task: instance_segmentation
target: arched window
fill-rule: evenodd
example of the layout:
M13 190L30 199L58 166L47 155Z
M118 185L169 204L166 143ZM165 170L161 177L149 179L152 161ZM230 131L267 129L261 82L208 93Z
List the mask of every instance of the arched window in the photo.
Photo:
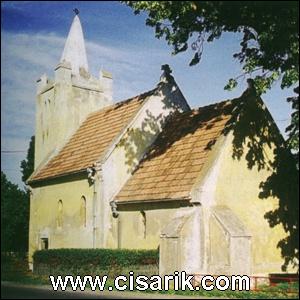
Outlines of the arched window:
M143 238L146 238L146 213L144 211L140 211L140 222L141 230L141 234Z
M60 228L63 226L63 204L62 200L59 200L58 203L58 210L57 223L57 227Z
M86 227L86 199L83 195L81 198L80 214L81 224L84 227Z

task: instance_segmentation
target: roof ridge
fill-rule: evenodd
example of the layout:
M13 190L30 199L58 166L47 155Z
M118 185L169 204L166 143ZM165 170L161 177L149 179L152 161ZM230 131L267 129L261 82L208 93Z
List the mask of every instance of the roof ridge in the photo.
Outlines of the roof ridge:
M212 103L202 106L201 106L191 109L191 111L196 111L202 109L207 109L212 107L213 106L217 105L226 104L228 101L228 104L233 103L231 102L235 101L241 97L239 97L237 98L223 100L219 102Z
M123 186L115 197L118 204L135 201L140 202L152 200L153 201L161 201L166 199L175 200L190 200L190 193L204 165L208 162L208 158L213 145L216 143L230 118L232 110L230 109L235 100L233 99L211 104L184 112L180 112L172 114L159 135L147 150L139 163L133 171L131 176ZM210 110L206 115L206 110ZM223 114L225 107L226 113Z
M86 119L91 116L98 113L103 112L107 110L112 109L115 107L117 107L125 104L134 100L137 100L145 98L145 96L149 96L155 92L158 88L159 87L156 87L148 91L137 95L115 103L101 108L100 109L90 113L87 117Z
M190 115L197 114L204 111L205 110L211 109L213 107L217 105L219 106L221 105L225 105L227 102L227 105L233 104L233 102L238 100L241 98L239 97L237 98L229 99L214 103L208 104L204 106L197 107L186 111L177 111L170 115L169 122L171 122L177 119L177 118L181 118L187 115Z

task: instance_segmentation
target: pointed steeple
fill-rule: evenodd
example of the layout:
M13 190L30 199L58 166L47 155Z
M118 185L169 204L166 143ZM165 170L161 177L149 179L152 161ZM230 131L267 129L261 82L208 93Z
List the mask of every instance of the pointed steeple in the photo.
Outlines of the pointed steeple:
M83 33L80 20L77 13L76 13L69 32L65 45L60 61L61 64L66 62L71 65L72 73L77 75L80 73L80 69L84 69L88 73L88 65L85 46Z

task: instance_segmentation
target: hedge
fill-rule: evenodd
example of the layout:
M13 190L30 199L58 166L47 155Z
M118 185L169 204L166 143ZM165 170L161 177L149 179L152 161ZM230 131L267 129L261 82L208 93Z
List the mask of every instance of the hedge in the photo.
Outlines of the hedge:
M128 267L134 265L158 265L159 258L159 254L158 250L140 250L118 249L50 249L46 250L39 250L35 252L33 256L34 266L43 265L47 265L56 268L71 269L75 266L85 266L101 268L120 267Z

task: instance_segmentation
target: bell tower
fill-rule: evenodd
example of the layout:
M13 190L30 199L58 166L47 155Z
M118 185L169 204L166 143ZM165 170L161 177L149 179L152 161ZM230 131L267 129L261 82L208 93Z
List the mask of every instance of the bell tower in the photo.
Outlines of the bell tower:
M44 163L63 146L80 125L90 113L112 104L112 75L106 71L100 71L98 79L91 75L89 71L83 32L80 20L78 15L79 11L75 9L75 14L63 51L60 61L54 70L54 79L48 78L46 74L42 75L37 81L37 88L35 146L35 169Z

